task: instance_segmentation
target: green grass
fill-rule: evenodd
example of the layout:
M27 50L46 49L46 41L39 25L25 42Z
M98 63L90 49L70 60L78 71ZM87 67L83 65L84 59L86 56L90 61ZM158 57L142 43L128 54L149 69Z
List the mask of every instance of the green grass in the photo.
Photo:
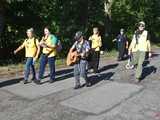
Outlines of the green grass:
M1 69L10 69L8 68L12 69L21 68L19 69L24 68L24 64L20 63L16 64L9 64L5 66L0 66ZM106 58L111 57L116 57L117 56L117 52L114 48L114 50L108 51L104 51L104 55L103 53L102 57L108 57ZM66 63L66 59L56 59L56 64L55 62L56 66L65 65ZM35 64L35 67L38 68L39 66L39 60L37 60Z
M114 49L110 51L104 51L104 56L108 58L109 57L111 57L112 58L117 56L117 50Z

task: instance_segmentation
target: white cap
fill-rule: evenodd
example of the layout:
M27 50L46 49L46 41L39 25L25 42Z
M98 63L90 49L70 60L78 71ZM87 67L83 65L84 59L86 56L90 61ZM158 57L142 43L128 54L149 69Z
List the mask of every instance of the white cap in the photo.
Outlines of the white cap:
M27 32L32 32L33 34L34 29L32 28L28 29L27 28Z
M140 20L139 25L144 25L145 27L145 22L143 21L141 21Z

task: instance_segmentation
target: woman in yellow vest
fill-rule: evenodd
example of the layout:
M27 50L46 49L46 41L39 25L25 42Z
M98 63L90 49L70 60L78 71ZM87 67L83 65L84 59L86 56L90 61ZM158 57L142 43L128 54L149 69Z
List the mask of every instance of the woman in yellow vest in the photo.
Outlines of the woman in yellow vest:
M93 71L96 75L100 75L96 73L98 73L98 69L100 56L100 49L102 45L102 41L101 37L99 33L99 31L97 27L94 27L93 30L93 36L92 34L89 38L89 41L91 41L91 60L89 64L89 68L93 69Z
M50 71L50 78L49 82L52 83L55 81L55 68L56 52L57 52L56 50L58 41L56 36L51 34L48 27L45 27L44 30L44 37L43 35L41 42L40 40L40 45L42 48L42 53L40 59L40 63L39 72L38 79L36 81L37 84L40 84L41 80L43 78L44 70L45 72L45 67L48 61L49 65Z
M38 38L37 40L34 35L34 31L33 28L29 28L31 29L28 29L26 33L27 33L27 37L29 38L25 39L25 40L22 45L21 45L14 51L14 55L15 54L22 49L25 48L25 52L26 62L25 67L24 80L24 84L28 83L28 79L30 71L30 67L31 68L33 75L32 81L33 80L37 79L36 78L36 74L35 70L34 65L35 60L38 58L39 52L40 50Z
M147 52L149 52L149 57L151 57L151 51L150 40L149 36L148 31L147 31L143 28L145 28L145 24L143 21L139 22L138 27L138 29L136 30L132 40L129 48L129 53L128 51L129 55L130 55L132 51L133 56L133 60L131 64L133 64L130 67L130 69L132 69L136 66L134 65L137 65L136 73L135 77L136 75L136 82L140 82L140 81L142 78L142 72L143 66L142 66L145 59L146 53Z

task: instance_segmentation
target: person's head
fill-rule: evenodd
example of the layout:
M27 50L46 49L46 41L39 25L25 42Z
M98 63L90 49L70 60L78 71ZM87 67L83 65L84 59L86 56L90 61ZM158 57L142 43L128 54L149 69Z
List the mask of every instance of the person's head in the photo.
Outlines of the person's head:
M120 34L123 35L124 33L124 29L122 27L120 30Z
M99 30L98 27L94 27L93 30L93 34L99 34Z
M145 22L141 21L138 23L138 30L143 31L145 27Z
M81 41L83 39L83 35L82 31L77 31L75 34L74 39L77 41Z
M48 26L47 25L44 29L44 35L48 36L50 34L50 30Z
M30 38L32 38L34 34L34 29L32 28L28 29L27 28L26 34L27 32L27 37Z

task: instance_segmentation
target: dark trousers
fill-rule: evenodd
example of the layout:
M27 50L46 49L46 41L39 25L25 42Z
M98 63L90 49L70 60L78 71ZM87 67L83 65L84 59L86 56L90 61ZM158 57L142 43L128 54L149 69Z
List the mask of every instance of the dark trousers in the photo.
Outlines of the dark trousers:
M91 57L89 64L89 68L94 70L95 74L96 72L97 74L99 65L100 55L100 51L92 51L91 54L90 58Z
M120 45L122 44L118 45L118 50L119 54L118 55L118 59L123 59L125 52L125 45Z
M42 54L40 58L40 63L39 74L38 78L39 80L43 78L44 73L47 62L49 63L50 73L50 80L55 80L55 57L48 57L47 55L43 54Z

